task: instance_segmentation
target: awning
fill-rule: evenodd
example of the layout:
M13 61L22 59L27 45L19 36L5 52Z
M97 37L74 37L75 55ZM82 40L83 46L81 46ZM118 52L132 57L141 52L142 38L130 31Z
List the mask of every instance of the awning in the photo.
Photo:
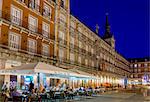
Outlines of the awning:
M80 75L77 76L80 77L83 78L81 77L86 78L93 79L97 78L93 75L80 70L73 68L74 69L70 69L68 70L76 73Z
M95 79L97 78L93 75L76 69L71 69L67 70L62 68L59 68L59 67L48 64L41 62L39 62L37 63L23 64L23 65L11 68L12 69L4 69L0 70L0 74L19 75L34 75L38 73L43 73L50 77L61 77L66 78L73 77L82 78Z
M71 75L75 75L77 74L68 70L63 69L55 66L40 62L36 63L25 64L20 66L14 67L10 69L8 69L0 70L1 75L2 73L15 74L32 74L41 73L52 74L56 74L69 75L67 76Z

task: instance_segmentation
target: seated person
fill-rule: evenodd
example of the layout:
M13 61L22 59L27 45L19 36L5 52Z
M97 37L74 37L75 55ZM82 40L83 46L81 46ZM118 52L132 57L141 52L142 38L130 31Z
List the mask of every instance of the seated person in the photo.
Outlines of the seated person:
M14 90L11 95L14 96L21 96L21 93L18 92L16 87L15 86Z

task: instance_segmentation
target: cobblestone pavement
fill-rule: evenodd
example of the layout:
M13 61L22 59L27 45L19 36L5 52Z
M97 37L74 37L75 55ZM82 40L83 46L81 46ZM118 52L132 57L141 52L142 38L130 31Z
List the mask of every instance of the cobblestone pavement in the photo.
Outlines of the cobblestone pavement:
M77 102L150 102L150 98L146 97L145 99L142 95L139 94L131 93L114 93L110 94L107 94L101 95L94 97L89 98L91 99L83 99Z

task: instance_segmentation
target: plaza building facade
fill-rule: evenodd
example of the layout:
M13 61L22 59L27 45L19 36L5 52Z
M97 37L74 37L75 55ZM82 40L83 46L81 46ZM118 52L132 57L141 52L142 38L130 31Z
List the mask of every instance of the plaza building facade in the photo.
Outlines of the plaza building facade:
M115 50L115 40L113 35L110 30L110 26L108 20L108 14L106 17L106 29L105 33L103 37L98 37L98 26L95 33L81 22L77 18L70 14L70 0L0 0L0 69L6 69L30 63L42 62L65 69L69 70L73 69L82 71L98 77L98 79L84 80L74 80L69 84L74 84L78 86L84 85L91 86L95 87L95 86L108 84L115 85L119 84L122 85L127 84L126 81L130 76L129 63L126 59ZM10 80L10 75L0 76L2 82L6 80Z
M132 84L141 84L139 85L144 84L150 84L150 79L149 81L150 75L150 58L148 57L144 57L146 58L137 58L129 59L130 65L130 70L132 74L131 75L131 80Z
M53 64L54 47L55 35L54 31L55 23L54 18L55 20L55 4L53 1L47 0L0 0L0 67L1 69L5 69L24 64L36 62L43 62ZM1 81L5 80L9 80L10 76L4 75L6 76L1 76Z

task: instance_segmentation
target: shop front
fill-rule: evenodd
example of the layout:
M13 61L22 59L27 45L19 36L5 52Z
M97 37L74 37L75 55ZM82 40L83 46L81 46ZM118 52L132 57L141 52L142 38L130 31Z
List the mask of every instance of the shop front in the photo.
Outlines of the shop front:
M40 62L39 63L35 63L25 64L21 66L14 67L10 69L6 69L0 70L0 74L4 76L4 78L5 82L9 82L9 85L17 86L17 88L23 90L28 88L29 84L31 81L33 82L35 87L38 88L41 83L44 87L54 86L57 86L62 84L64 83L70 87L75 88L82 86L85 87L91 86L95 87L97 81L96 77L90 74L86 73L85 72L74 69L70 70L66 70L55 66L50 65ZM89 83L89 81L92 81L92 83Z

